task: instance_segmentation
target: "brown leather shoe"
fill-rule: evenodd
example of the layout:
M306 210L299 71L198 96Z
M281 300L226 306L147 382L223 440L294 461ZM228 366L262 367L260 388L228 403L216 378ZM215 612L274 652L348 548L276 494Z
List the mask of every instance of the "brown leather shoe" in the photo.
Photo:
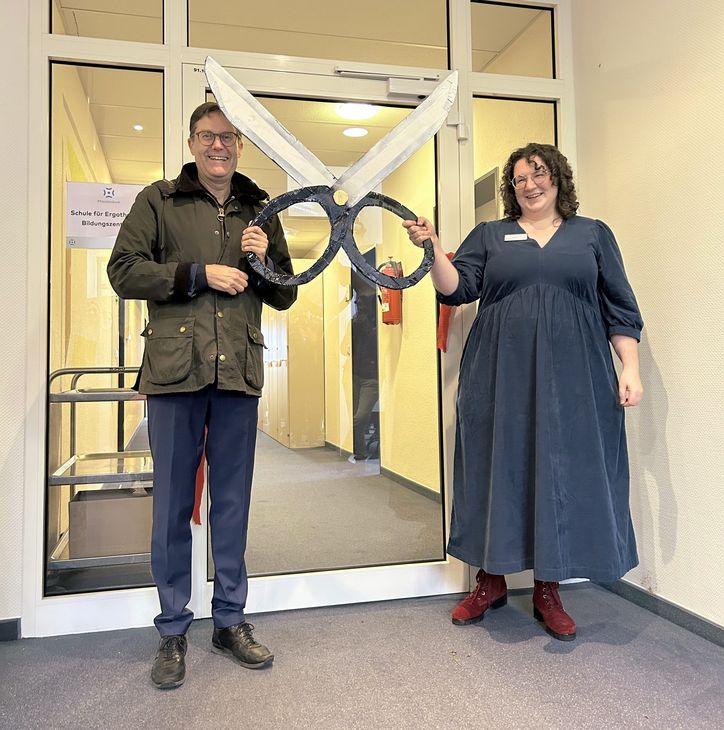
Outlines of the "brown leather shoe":
M576 625L574 621L564 610L558 590L559 586L558 582L546 582L535 580L534 585L533 597L534 617L544 623L546 631L554 638L565 641L575 640L576 636Z
M474 590L452 610L452 622L457 625L467 625L483 621L485 611L489 608L496 609L507 604L507 586L503 575L488 574L481 569L476 576L477 585Z

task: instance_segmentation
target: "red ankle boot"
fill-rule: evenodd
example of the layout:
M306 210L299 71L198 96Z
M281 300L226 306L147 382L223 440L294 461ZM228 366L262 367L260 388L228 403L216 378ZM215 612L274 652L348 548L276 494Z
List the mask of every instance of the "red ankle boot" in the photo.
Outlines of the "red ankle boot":
M474 590L452 610L452 622L457 625L465 625L479 622L483 620L485 611L489 608L496 609L507 604L507 587L504 576L488 574L481 569L476 576L477 585Z
M546 582L535 580L534 585L533 597L534 617L538 620L543 622L548 633L555 638L563 641L574 640L576 636L576 625L574 621L564 610L558 589L558 582Z

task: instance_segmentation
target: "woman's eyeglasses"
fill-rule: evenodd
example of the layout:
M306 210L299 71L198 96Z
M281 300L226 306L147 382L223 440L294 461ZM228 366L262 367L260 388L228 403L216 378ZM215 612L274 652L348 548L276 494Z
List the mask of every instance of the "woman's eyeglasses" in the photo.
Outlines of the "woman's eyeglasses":
M538 185L545 181L550 176L550 172L544 168L539 168L531 175L523 175L517 176L511 179L511 183L514 189L518 190L524 188L530 176L534 183Z

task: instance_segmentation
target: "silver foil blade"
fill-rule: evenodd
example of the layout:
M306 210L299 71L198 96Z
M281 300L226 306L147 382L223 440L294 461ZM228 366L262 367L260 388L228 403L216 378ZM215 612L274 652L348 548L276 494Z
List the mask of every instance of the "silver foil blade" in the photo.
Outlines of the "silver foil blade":
M334 190L343 189L349 196L347 206L352 207L379 184L394 170L406 160L436 133L445 120L456 96L458 73L454 71L440 83L430 95L410 114L346 171L340 177L333 185Z
M254 98L246 88L235 79L217 62L209 56L205 62L205 75L218 103L228 120L303 187L319 185L332 186L337 179L329 169Z

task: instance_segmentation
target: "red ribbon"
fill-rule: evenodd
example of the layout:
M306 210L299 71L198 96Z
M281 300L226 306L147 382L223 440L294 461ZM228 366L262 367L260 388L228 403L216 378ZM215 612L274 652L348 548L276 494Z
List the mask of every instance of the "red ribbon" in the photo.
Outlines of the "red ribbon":
M437 348L444 352L447 352L447 343L450 320L455 307L451 305L441 304L439 310L439 315L437 333ZM450 261L453 257L454 253L449 251L446 255Z
M195 488L195 499L192 518L193 523L199 525L201 524L201 518L200 514L202 497L204 485L205 465L206 461L205 454L206 428L205 430L204 439L204 447L196 473Z

